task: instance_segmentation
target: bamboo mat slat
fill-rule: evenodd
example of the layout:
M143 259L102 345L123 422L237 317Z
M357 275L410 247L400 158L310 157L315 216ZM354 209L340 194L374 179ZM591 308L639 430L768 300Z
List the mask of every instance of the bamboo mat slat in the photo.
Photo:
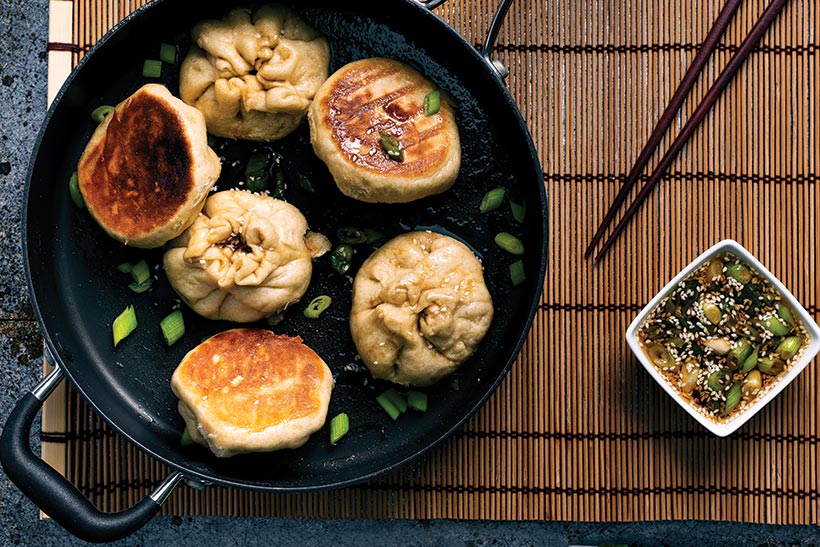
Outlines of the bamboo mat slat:
M162 510L167 514L306 517L429 518L606 521L705 519L784 524L820 524L819 454L820 377L814 363L774 401L731 438L717 439L699 427L645 374L624 343L623 332L640 308L689 261L721 238L731 237L741 242L779 277L814 315L818 315L817 181L820 150L818 3L814 0L792 0L607 258L595 268L581 259L583 250L722 5L724 0L560 0L536 2L516 1L499 36L498 57L510 69L509 88L530 128L544 171L548 197L549 251L545 292L530 335L509 376L481 411L446 443L415 464L368 484L338 491L300 495L274 495L219 488L177 490ZM44 415L44 455L100 507L111 512L135 503L165 476L167 470L126 443L93 415L72 390L63 399L49 398ZM143 0L52 0L50 42L50 58L50 86L56 86L93 43ZM667 146L769 2L746 0L661 147ZM496 2L451 0L436 11L471 43L482 42Z

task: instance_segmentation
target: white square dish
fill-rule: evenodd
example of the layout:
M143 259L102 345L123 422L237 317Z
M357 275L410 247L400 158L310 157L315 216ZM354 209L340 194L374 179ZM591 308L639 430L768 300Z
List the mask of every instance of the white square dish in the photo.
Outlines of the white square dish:
M626 338L631 349L646 370L676 402L703 426L717 436L728 436L739 428L778 394L810 363L820 350L820 329L808 313L785 286L749 252L734 240L727 239L719 242L697 257L662 289L641 311L627 329ZM711 258L722 253L731 253L750 266L769 282L803 325L809 338L798 360L789 366L768 390L724 422L719 422L711 418L697 408L695 403L685 399L652 362L646 354L637 334L643 323L665 297L674 291L678 284Z

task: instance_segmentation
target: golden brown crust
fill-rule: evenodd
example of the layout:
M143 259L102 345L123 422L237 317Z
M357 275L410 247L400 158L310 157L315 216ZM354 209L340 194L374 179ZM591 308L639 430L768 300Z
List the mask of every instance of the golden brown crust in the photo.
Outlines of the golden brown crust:
M341 191L348 196L367 202L407 202L447 190L455 181L460 165L460 142L452 110L443 99L439 112L429 116L424 113L424 97L436 89L430 81L407 65L386 58L371 58L353 62L336 71L319 89L309 112L311 139L315 152L327 165ZM380 132L391 134L400 144L405 158L399 162L389 158L382 147Z
M228 456L238 452L273 450L280 448L300 446L325 420L332 382L331 374L323 360L298 337L279 335L264 329L233 329L213 336L189 352L172 375L172 389L195 420L193 439L203 439L218 456Z
M156 247L180 233L195 217L220 171L219 160L207 146L204 121L196 124L198 112L174 97L163 87L156 85L145 86L117 106L96 130L79 163L78 170L80 190L91 214L110 235L128 244L140 247Z

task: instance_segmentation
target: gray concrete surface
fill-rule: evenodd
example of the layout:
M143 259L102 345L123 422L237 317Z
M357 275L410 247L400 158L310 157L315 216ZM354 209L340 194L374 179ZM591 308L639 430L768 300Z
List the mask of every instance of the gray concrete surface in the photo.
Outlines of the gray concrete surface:
M557 523L512 523L445 521L386 521L364 520L349 521L162 517L154 519L148 526L118 545L176 545L180 546L235 545L333 545L337 547L371 545L446 546L484 546L596 544L607 541L637 545L820 545L817 527L747 525L730 523L670 522L611 524ZM0 189L0 368L0 422L7 416L23 389L34 386L40 374L40 339L27 296L20 249L20 220L26 168L45 109L46 83L47 0L0 0ZM0 545L73 545L81 543L53 523L39 521L37 509L0 473ZM32 434L33 445L37 447L36 430Z

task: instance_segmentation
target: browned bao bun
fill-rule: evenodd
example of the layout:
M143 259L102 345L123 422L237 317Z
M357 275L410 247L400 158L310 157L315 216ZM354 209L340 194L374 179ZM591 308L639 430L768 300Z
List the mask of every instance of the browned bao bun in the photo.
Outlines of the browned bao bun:
M357 350L374 377L406 385L426 386L453 372L473 353L489 328L493 315L492 300L484 282L482 265L469 248L451 237L429 232L410 232L392 239L371 255L362 265L355 278L350 323L351 334Z
M260 7L252 12L248 9L234 9L222 20L203 21L193 28L192 37L195 43L181 65L180 80L180 96L187 103L196 107L204 114L209 132L218 136L259 141L279 139L294 131L302 121L317 90L328 76L329 47L326 39L287 7L273 4Z
M233 329L213 336L196 347L186 355L172 375L171 388L179 400L178 407L192 440L207 447L218 457L228 457L239 453L271 451L302 446L311 434L321 428L325 421L333 384L332 374L323 360L298 337L279 335L264 329Z
M452 109L442 95L440 110L433 115L424 115L424 97L437 88L423 76L407 65L390 59L372 58L353 62L336 71L319 89L309 111L311 138L314 152L327 166L341 192L354 199L374 203L403 203L446 191L455 182L460 168L461 154L459 136ZM397 139L404 157L402 161L396 161L387 155L381 143L381 131Z
M221 171L220 159L208 146L204 120L200 112L182 102L161 85L147 84L117 106L95 130L80 160L78 167L79 189L91 215L110 236L130 246L145 248L159 247L180 234L193 222Z

